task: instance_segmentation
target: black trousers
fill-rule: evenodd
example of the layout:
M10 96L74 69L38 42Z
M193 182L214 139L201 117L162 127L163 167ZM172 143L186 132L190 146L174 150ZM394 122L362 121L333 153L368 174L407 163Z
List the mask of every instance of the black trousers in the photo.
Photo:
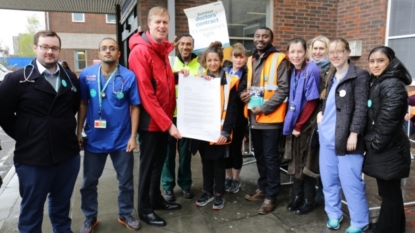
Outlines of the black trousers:
M203 175L203 189L208 192L212 194L215 192L223 195L225 192L225 159L223 158L209 159L209 155L205 154L207 150L206 151L206 147L210 147L208 142L201 142L199 149L199 152L201 156Z
M258 171L259 173L258 186L259 190L266 192L266 199L275 201L280 188L280 164L278 151L279 137L282 129L275 129L261 130L251 129L251 134L253 142L255 156L256 158Z
M314 201L316 193L315 184L316 186L316 179L305 175L304 176L302 180L294 178L293 179L293 191L294 197L297 196L305 199L310 203L314 203Z
M378 192L382 199L382 202L379 217L375 228L375 232L380 233L390 233L392 232L401 233L405 232L405 223L406 225L401 186L401 179L392 180L388 180L376 179L378 187Z
M232 168L238 170L242 168L243 161L242 154L242 144L246 129L246 126L242 125L243 126L235 126L233 130L233 135L232 142L230 146L230 155L229 157L225 159L225 165L226 169L230 169Z
M140 130L139 132L140 150L139 184L138 201L138 210L139 214L149 214L153 212L153 205L162 199L160 188L160 184L162 169L166 158L168 139L168 132L152 132Z

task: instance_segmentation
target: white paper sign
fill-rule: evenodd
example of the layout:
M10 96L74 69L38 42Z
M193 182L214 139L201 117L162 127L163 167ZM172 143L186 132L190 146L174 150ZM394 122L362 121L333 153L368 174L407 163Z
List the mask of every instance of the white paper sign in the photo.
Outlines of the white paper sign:
M209 141L216 142L220 136L221 128L221 109L220 78L215 78L209 81L199 77L191 77L193 76L184 77L181 73L179 76L179 83L177 105L177 127L182 137L197 139L205 141Z
M191 8L183 9L188 19L189 28L189 32L194 39L195 43L194 48L194 52L197 54L203 51L209 46L211 42L218 41L222 42L222 47L228 47L230 44L225 11L222 2L216 2Z

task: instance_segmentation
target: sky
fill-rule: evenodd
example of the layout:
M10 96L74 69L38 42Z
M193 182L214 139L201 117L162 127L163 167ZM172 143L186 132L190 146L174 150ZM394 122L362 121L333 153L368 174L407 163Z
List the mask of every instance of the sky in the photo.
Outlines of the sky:
M10 54L14 54L13 43L13 36L16 36L20 33L25 33L27 30L27 16L37 15L41 26L40 30L41 29L45 29L45 21L44 12L26 11L8 10L0 9L0 28L1 26L0 35L0 44L2 48L9 47Z

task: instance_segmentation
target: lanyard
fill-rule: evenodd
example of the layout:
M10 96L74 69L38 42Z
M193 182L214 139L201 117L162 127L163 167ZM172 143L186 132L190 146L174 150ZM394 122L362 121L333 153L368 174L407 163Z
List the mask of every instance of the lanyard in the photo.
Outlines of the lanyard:
M118 68L114 69L114 70L111 74L109 78L102 89L101 91L101 66L99 66L97 81L98 81L98 90L99 110L99 114L101 119L102 102L102 97L105 97L105 91L107 87ZM113 85L115 85L114 83Z
M292 102L294 102L296 93L297 85L298 85L298 81L300 78L301 74L301 70L299 70L298 74L295 74L296 70L294 69L293 68L294 80L294 88L293 93Z
M56 77L55 84L54 88L57 93L59 89L59 87L60 75L59 77L59 75ZM49 83L47 75L44 74L44 77ZM51 76L53 76L52 74Z

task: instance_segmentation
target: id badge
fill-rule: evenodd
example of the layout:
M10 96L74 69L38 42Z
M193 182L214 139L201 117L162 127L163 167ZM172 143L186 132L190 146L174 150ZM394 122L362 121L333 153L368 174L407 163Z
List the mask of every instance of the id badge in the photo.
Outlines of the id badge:
M295 111L295 107L296 108L294 104L290 104L289 107L289 111Z
M94 123L94 128L101 128L105 129L106 127L106 120L100 119L99 120L95 120Z

